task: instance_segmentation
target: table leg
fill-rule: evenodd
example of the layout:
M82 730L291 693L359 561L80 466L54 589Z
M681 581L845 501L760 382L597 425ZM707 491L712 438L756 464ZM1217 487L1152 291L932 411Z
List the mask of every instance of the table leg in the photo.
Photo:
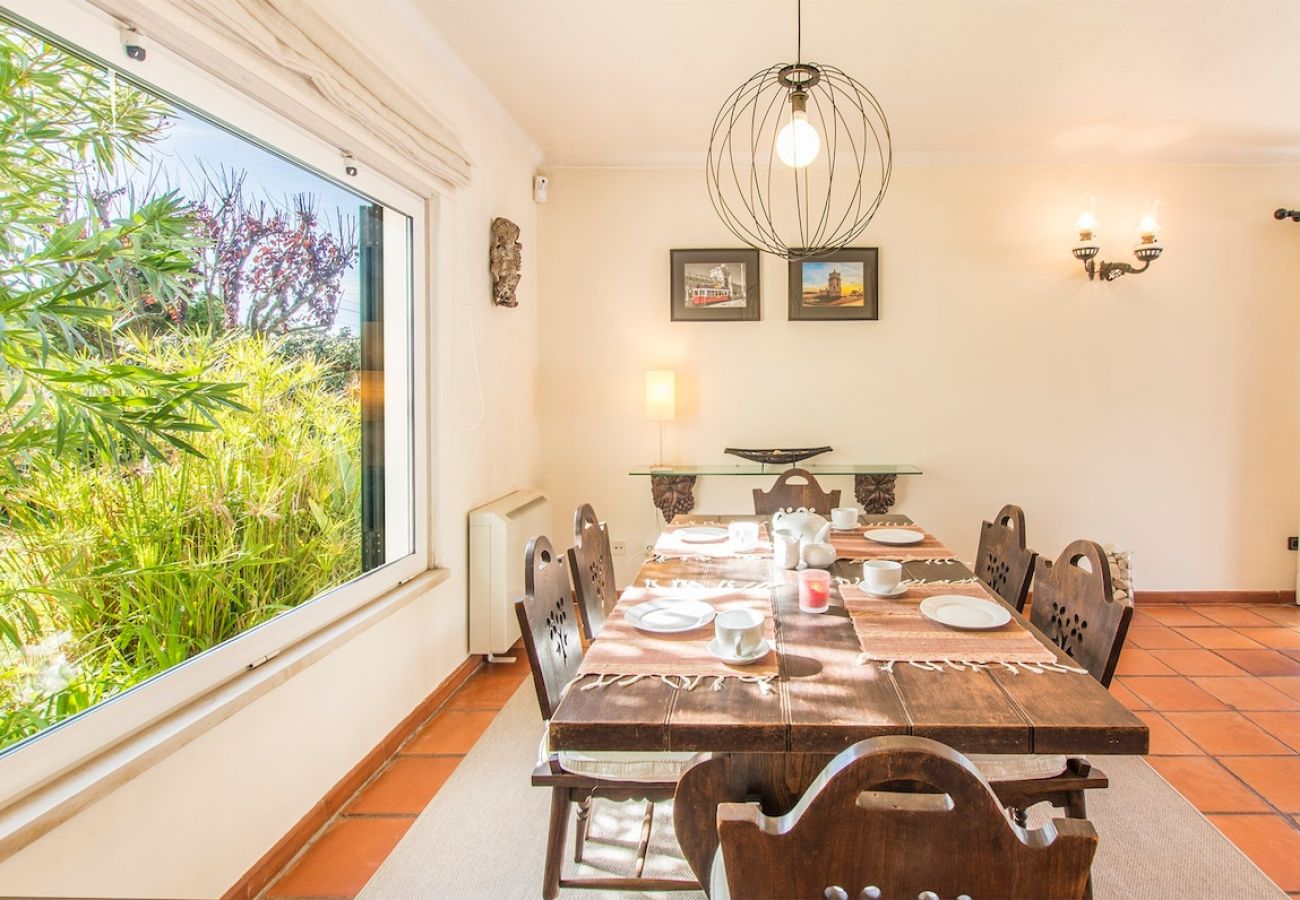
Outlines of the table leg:
M674 475L650 475L653 502L663 515L665 522L671 522L676 515L692 512L695 505L693 492L696 476Z
M888 513L895 502L896 475L855 475L855 496L867 514L879 515Z
M766 815L779 815L789 812L833 756L823 754L738 753L719 753L689 769L680 779L675 796L673 815L675 833L685 857L704 889L708 889L710 868L719 844L717 830L717 808L719 803L758 801Z

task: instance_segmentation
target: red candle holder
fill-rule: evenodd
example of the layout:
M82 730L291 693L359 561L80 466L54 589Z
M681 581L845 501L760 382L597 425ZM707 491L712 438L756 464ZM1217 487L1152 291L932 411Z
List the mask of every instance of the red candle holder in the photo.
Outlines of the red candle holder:
M829 598L831 581L829 571L817 569L807 569L799 573L798 580L798 589L800 610L807 613L820 614L825 612L829 606Z

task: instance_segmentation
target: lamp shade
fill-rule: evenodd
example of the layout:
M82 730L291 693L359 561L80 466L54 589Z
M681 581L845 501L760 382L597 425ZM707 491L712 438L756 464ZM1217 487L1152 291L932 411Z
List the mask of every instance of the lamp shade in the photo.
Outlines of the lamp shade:
M669 421L675 419L675 372L671 370L650 370L646 372L645 387L645 398L646 418L652 421Z

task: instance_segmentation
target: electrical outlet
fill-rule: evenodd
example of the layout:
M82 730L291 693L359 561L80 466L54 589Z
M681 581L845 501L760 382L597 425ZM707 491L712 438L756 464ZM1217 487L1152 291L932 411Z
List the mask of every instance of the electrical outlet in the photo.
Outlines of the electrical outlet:
M1296 536L1289 536L1287 542L1287 546L1288 550L1295 551L1300 550L1300 537Z
M614 541L611 545L611 550L614 555L619 556L626 555L627 549L626 543L621 541Z

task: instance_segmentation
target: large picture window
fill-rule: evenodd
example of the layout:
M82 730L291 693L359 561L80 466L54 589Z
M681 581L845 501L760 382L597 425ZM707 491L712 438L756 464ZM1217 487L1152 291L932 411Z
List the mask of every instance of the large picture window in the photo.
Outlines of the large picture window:
M408 213L329 179L45 36L0 17L0 419L0 748L11 747L414 552L412 381L413 220Z

